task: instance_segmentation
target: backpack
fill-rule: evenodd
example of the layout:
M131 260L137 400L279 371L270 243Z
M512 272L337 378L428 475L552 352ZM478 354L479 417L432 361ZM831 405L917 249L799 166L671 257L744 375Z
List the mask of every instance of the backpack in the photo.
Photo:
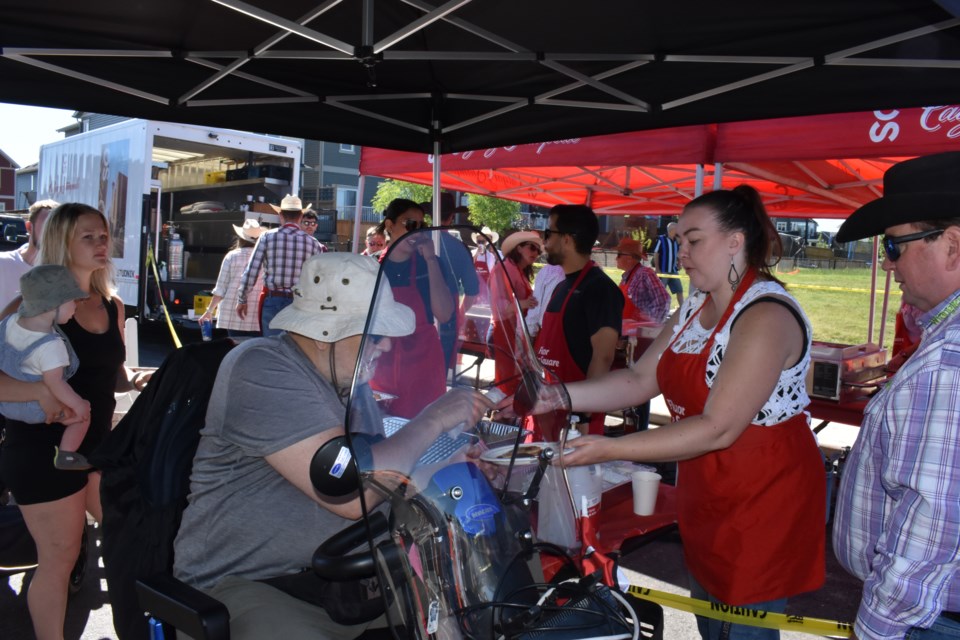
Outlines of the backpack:
M187 500L191 470L212 389L220 363L236 343L227 339L188 345L172 353L154 374L145 390L135 401L126 415L90 456L91 463L102 471L100 494L103 510L102 533L103 539L102 552L116 632L121 640L148 640L150 632L148 621L140 607L134 585L136 580L164 572L171 573L173 565L173 544Z

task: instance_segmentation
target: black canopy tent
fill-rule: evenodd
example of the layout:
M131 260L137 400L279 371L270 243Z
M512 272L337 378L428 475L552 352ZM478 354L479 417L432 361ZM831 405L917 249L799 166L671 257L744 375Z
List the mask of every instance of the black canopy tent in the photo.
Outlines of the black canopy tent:
M717 1L610 0L588 3L559 0L369 0L286 0L279 2L228 0L4 0L0 5L0 100L4 101L249 130L413 151L453 151L678 125L960 102L960 22L933 0L814 0L783 5L762 0Z

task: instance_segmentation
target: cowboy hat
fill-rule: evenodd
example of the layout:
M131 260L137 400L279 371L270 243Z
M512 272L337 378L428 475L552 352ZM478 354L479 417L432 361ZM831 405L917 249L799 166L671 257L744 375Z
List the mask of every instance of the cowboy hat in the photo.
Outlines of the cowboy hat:
M255 243L264 230L260 225L258 221L254 219L245 219L242 226L232 225L235 232L240 238L242 240Z
M618 254L626 254L638 260L642 260L645 256L639 241L629 238L623 238L615 249Z
M278 313L269 325L271 329L284 330L324 342L332 342L363 333L369 314L373 313L373 322L367 331L371 334L392 337L408 335L414 330L415 318L413 310L395 301L388 281L384 278L378 283L379 264L368 257L344 252L319 253L304 262L298 283L294 290L293 302ZM371 310L374 291L378 292L376 302Z
M499 239L499 234L493 231L485 225L480 232L474 232L471 236L474 243L478 244L483 235L488 239L491 244L496 244Z
M291 194L289 194L282 199L280 207L280 211L303 212L303 207L300 198Z
M895 225L920 222L935 219L960 217L960 152L947 152L911 159L898 163L886 171L883 178L884 192L882 197L860 207L841 225L836 237L837 242L846 242L871 237L883 233L885 229Z
M522 243L527 242L531 242L537 245L541 253L543 250L543 242L540 236L536 232L530 231L518 231L505 238L501 245L501 250L504 255L508 255L512 250Z

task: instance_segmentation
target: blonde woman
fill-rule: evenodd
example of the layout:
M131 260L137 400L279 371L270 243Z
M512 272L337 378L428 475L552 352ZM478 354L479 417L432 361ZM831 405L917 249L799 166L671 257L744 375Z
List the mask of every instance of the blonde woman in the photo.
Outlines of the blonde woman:
M16 499L38 551L38 566L30 584L27 600L37 640L62 638L70 573L79 553L86 511L100 521L99 472L88 474L54 469L54 450L67 424L73 421L72 412L63 406L54 414L42 383L19 383L5 376L0 379L0 398L7 400L22 398L40 400L54 424L32 425L10 420L6 422L0 458L0 478ZM138 374L131 379L124 367L125 351L122 334L124 307L115 290L108 222L102 213L86 204L68 203L57 207L47 219L42 237L39 263L66 266L88 298L78 302L74 317L59 327L77 354L80 366L69 382L74 391L91 403L90 426L78 451L86 455L93 450L110 428L115 403L114 390L141 389L148 377ZM19 298L5 310L7 314L19 304Z

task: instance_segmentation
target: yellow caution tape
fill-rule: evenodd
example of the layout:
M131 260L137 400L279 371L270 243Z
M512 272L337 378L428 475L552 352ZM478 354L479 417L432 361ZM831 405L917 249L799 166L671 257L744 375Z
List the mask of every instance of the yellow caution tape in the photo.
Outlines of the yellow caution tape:
M777 613L715 603L641 587L636 585L630 585L627 590L628 594L664 606L701 616L728 622L771 629L777 629L837 638L851 638L853 631L853 625L848 623L788 614Z
M150 247L147 258L152 268L153 273L158 286L159 299L163 310L167 325L171 334L174 344L177 349L181 348L182 344L174 328L170 315L166 306L160 285L160 279L156 264L156 259L152 247Z

